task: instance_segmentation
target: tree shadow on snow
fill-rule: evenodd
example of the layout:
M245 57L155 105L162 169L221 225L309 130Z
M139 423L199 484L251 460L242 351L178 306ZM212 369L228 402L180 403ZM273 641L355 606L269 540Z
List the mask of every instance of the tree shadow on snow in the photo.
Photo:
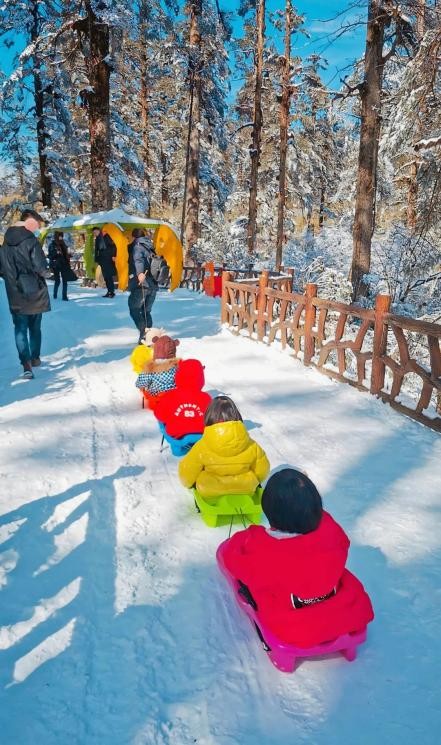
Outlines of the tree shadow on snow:
M162 742L163 728L182 729L182 743L186 742L187 724L180 719L176 708L186 703L196 710L209 694L208 708L215 713L222 707L230 665L227 643L222 639L224 603L219 597L219 578L213 553L204 564L182 566L179 588L170 588L158 603L140 603L135 597L121 613L115 610L116 555L115 482L140 475L144 469L136 467L123 467L103 479L90 479L54 496L37 500L1 517L0 528L15 522L17 529L2 545L2 551L15 551L18 565L8 573L0 611L0 725L5 741L29 745L40 740L48 745L69 741L81 743L130 743L138 735L144 743ZM149 569L161 547L153 537L147 544L144 569ZM65 541L69 550L56 564L50 564L59 538L68 536L70 530L71 538ZM167 574L167 566L151 571L151 582L161 581ZM84 524L83 541L74 543L80 525ZM254 713L244 709L243 718L251 725ZM213 643L208 654L206 641L211 639Z

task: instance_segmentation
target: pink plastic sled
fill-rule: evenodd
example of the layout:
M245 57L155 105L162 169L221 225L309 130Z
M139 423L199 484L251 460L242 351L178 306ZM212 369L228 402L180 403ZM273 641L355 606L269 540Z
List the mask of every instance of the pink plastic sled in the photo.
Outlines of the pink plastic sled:
M239 584L226 568L223 561L223 548L228 541L224 541L218 548L216 556L219 568L233 590L235 599L241 609L248 617L258 635L264 649L275 667L284 672L294 672L297 658L310 657L316 657L341 652L348 661L352 661L356 658L358 646L366 640L367 629L357 632L344 634L332 641L327 642L308 648L300 647L280 641L269 629L263 626L258 613L247 600L238 593Z

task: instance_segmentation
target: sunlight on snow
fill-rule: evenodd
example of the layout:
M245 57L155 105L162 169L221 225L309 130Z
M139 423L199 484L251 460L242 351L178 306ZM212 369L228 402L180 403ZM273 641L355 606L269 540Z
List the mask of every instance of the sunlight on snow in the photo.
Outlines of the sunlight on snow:
M40 604L34 607L31 617L24 621L18 622L9 626L0 627L0 649L7 649L15 644L22 639L36 627L47 620L57 611L71 603L80 592L81 582L81 578L77 578L51 598L41 600Z
M82 504L92 495L90 490L63 502L56 506L52 515L41 527L49 532L50 532L60 525Z
M70 621L61 629L52 635L47 637L44 641L16 662L14 668L13 680L7 687L20 683L27 679L33 672L46 662L56 657L68 648L70 645L76 622L76 617Z
M89 515L85 514L80 518L69 526L59 535L54 536L54 540L55 550L53 554L46 563L40 566L32 575L37 576L48 569L52 566L61 562L69 554L84 542L86 538Z
M426 557L441 547L441 503L440 478L441 446L437 441L430 456L420 468L415 469L396 481L386 495L357 520L352 535L354 542L379 548L391 563L401 565Z

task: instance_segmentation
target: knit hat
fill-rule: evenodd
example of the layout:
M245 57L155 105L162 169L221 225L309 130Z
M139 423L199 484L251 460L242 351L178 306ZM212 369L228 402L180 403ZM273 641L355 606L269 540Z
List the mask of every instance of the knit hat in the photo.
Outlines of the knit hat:
M143 337L142 342L148 347L153 346L153 338L158 337L165 335L165 330L162 328L157 328L151 327L153 328L147 328Z
M164 359L168 359L176 357L176 349L179 344L179 340L173 340L170 336L164 335L159 337L155 336L152 341L153 341L153 356L155 360Z
M137 345L134 349L130 357L132 365L133 371L137 374L143 371L145 364L149 362L153 357L153 351L151 347L147 347L143 345Z

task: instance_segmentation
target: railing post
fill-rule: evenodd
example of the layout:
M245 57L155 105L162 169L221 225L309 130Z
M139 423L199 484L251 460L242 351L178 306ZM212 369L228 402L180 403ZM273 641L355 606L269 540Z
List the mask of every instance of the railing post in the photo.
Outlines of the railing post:
M221 311L221 323L223 324L228 322L228 312L227 308L228 292L226 287L226 283L231 281L231 272L227 271L222 271L222 288Z
M285 272L291 276L291 278L288 282L288 292L292 292L293 287L294 275L294 268L287 268Z
M268 286L269 274L269 270L263 270L259 278L259 286L257 304L257 332L258 340L262 342L265 331L265 320L264 316L266 307L266 299L265 290Z
M303 364L308 365L310 364L315 352L315 342L313 334L313 328L315 324L316 314L316 309L312 302L313 298L317 297L317 284L313 283L307 283L305 290L305 302L304 341L304 349Z
M385 364L381 358L386 353L387 345L387 326L384 322L384 315L389 312L391 304L391 297L387 295L377 295L375 303L375 310L374 333L373 348L372 367L370 389L370 393L374 395L379 395L384 386L385 370Z

